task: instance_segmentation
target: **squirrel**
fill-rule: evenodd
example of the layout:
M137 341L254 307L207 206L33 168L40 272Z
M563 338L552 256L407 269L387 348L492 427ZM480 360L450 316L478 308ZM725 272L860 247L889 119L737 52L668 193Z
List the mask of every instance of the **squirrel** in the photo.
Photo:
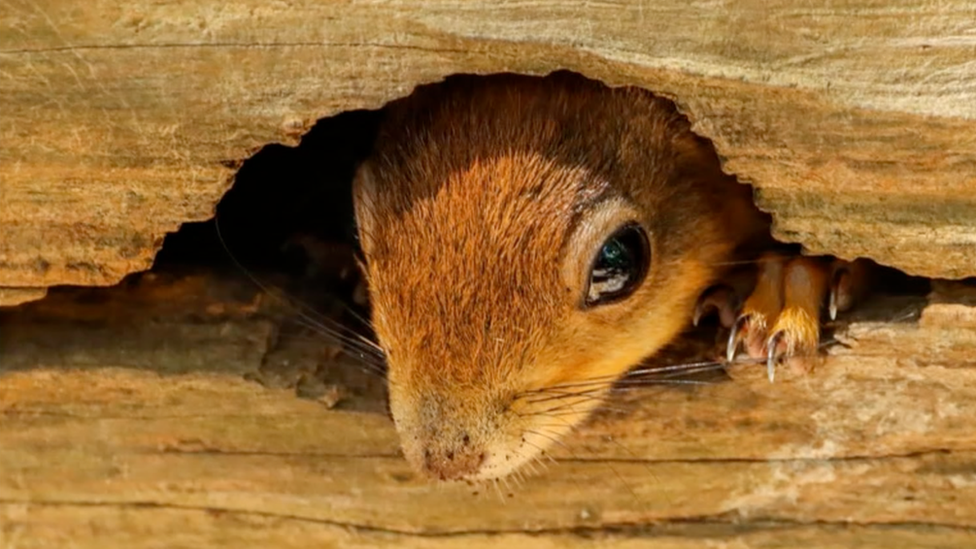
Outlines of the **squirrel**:
M767 359L770 376L777 361L816 352L820 335L820 310L827 304L831 315L851 307L864 286L861 264L803 255L774 241L770 233L771 217L754 206L751 187L724 173L712 143L692 131L690 121L669 101L637 87L612 88L574 73L560 72L543 77L515 75L455 76L387 104L372 154L360 165L353 182L354 208L374 331L387 360L390 409L406 459L418 471L435 480L476 482L506 476L533 460L587 417L609 393L612 382L664 347L692 323L715 311L731 333L726 350L730 361L739 351Z

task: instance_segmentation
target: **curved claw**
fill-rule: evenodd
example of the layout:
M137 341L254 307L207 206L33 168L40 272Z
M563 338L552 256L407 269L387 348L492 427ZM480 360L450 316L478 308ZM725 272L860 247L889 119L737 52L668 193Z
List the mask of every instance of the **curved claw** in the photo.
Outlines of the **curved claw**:
M845 278L849 276L849 271L845 268L837 268L833 274L829 290L829 316L832 321L836 320L839 306L838 303L841 286Z
M774 382L775 371L775 367L778 360L778 356L776 350L784 335L784 331L778 331L772 335L767 342L766 347L767 361L766 361L768 380L769 378L770 383Z
M741 331L742 329L748 321L751 315L746 314L738 317L732 326L731 331L727 345L726 353L727 357L727 362L731 364L733 362L741 340Z
M699 303L696 307L693 316L692 320L692 324L694 327L698 327L700 320L708 314L705 314L715 308L715 306L708 303Z
M735 320L735 316L738 312L739 304L738 299L733 289L729 286L720 284L712 287L705 291L699 298L693 313L692 323L696 328L703 318L709 317L713 313L717 314L720 324L729 328Z

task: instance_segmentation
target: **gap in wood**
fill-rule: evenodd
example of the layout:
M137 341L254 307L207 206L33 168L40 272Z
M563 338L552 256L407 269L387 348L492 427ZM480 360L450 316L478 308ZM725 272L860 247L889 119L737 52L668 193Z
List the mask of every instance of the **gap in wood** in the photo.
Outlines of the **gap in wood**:
M300 396L355 409L385 411L385 389L380 375L363 372L363 359L313 325L338 325L345 336L371 338L369 327L359 318L368 318L368 305L356 296L361 281L354 260L356 245L350 186L356 166L370 151L381 111L357 110L322 119L302 139L298 146L268 145L243 163L232 186L216 207L220 233L214 220L184 224L178 232L168 235L149 273L135 273L113 288L56 288L41 302L21 306L25 318L63 317L97 318L99 303L115 303L104 311L105 316L125 308L127 298L133 302L130 314L166 315L145 303L154 299L173 299L164 287L186 292L206 292L212 299L205 312L186 310L186 319L206 320L207 311L218 310L221 300L246 302L252 295L264 295L254 313L274 323L273 339L258 371L243 374L267 387L293 389ZM723 336L712 321L682 339L654 359L657 365L692 360ZM923 300L929 282L892 271L883 291ZM890 309L867 307L861 315L874 315L874 320L892 320ZM180 288L179 278L189 276L202 277L208 282ZM18 308L11 308L0 320L16 321ZM64 341L53 334L35 335L40 340Z

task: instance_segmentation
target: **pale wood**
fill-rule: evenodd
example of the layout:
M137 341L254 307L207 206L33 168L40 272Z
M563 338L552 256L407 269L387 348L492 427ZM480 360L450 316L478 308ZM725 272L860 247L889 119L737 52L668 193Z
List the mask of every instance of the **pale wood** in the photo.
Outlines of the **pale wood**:
M298 1L280 5L254 0L159 3L106 1L89 10L64 0L2 0L0 10L0 286L35 290L58 284L111 285L127 273L147 268L165 233L185 222L208 218L239 162L268 142L292 143L318 118L353 108L375 108L421 84L458 72L487 73L508 71L538 74L569 68L614 85L636 84L674 98L726 158L726 169L759 186L758 203L777 215L776 235L806 244L811 252L870 257L921 275L949 277L976 275L976 5L969 0L925 1L852 0L829 2L738 0L716 4L667 1L569 2L365 1Z
M140 283L98 294L59 292L42 302L0 314L0 534L6 547L189 547L214 546L489 547L498 542L515 547L698 547L703 545L773 547L966 547L976 532L976 289L940 283L928 298L889 298L864 308L837 335L847 346L831 348L826 362L807 376L783 371L772 386L759 366L738 366L731 381L686 388L647 387L615 396L608 407L552 454L554 461L522 482L480 487L434 485L416 476L399 454L396 434L385 414L329 409L318 402L296 398L294 389L266 388L243 377L260 369L279 345L269 318L271 303L245 291L247 283L208 283L206 278L145 277Z
M20 288L0 287L0 303L4 306L13 306L43 298L47 293L47 288Z
M106 504L100 505L45 504L23 505L0 504L0 517L19 521L2 539L13 546L26 549L68 546L79 549L114 547L140 549L146 548L255 547L305 549L309 547L368 549L409 547L419 549L469 548L476 549L514 548L519 549L590 549L611 547L617 549L698 549L702 547L737 547L779 549L810 547L885 549L936 547L948 549L967 549L972 546L973 534L965 529L911 525L870 526L838 525L829 528L807 525L772 524L750 527L703 524L632 528L618 528L608 532L592 531L582 528L575 532L517 533L468 532L445 535L408 534L358 528L295 517L270 516L259 513L233 512L205 508L193 509Z

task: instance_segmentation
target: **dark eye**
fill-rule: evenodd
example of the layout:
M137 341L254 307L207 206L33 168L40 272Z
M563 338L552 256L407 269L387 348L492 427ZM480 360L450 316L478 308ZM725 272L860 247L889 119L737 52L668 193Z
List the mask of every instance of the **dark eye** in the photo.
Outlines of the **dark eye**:
M650 252L648 240L645 232L636 222L622 226L603 243L592 264L585 304L591 306L613 302L628 296L637 288L646 276L650 261Z

